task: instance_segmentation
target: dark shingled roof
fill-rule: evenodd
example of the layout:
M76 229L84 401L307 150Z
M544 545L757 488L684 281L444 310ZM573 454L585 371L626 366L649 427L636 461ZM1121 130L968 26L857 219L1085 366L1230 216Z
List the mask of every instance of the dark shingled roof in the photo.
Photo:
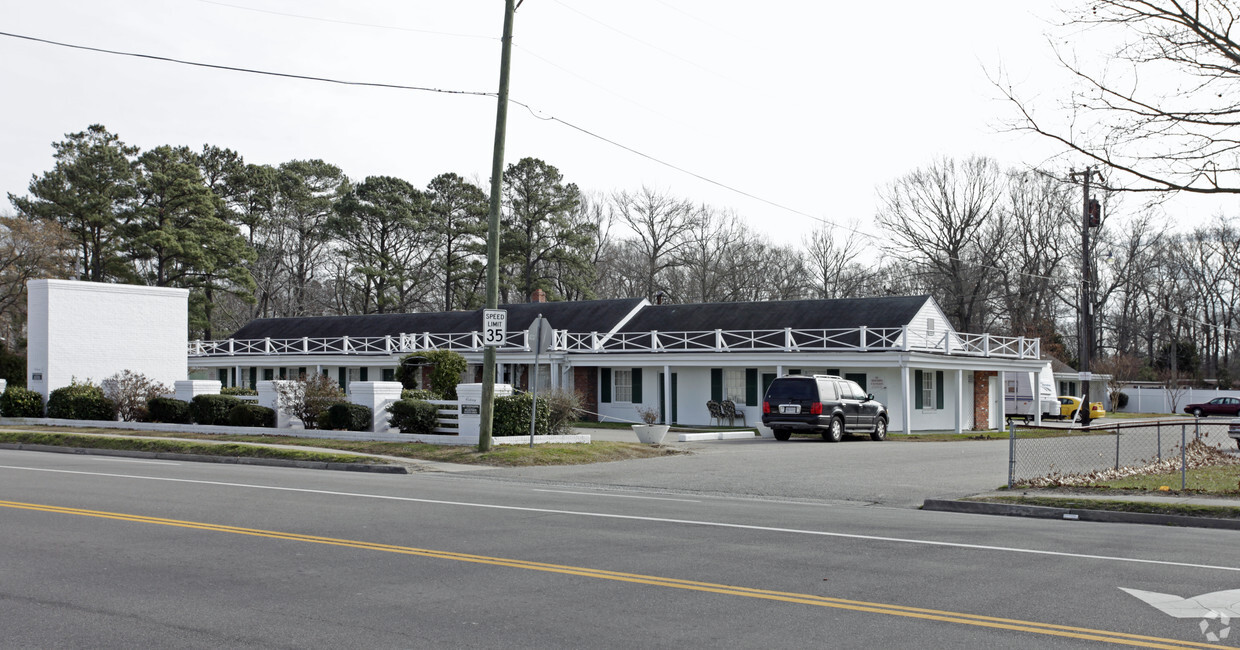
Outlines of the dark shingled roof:
M249 322L231 336L235 339L280 339L342 337L379 337L391 335L424 333L454 333L482 330L482 310L451 312L279 318L259 319ZM526 303L499 306L508 311L507 326L509 331L528 329L540 312L554 328L574 332L609 331L642 303L641 299L607 300L570 302Z
M622 328L621 332L676 331L747 330L856 328L864 325L871 328L895 328L908 324L929 299L928 295L914 296L880 297L848 299L653 305L645 308Z

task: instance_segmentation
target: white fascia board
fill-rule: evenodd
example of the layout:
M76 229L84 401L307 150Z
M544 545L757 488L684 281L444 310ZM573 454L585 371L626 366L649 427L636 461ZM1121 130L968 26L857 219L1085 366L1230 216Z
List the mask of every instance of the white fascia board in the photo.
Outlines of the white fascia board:
M1045 366L1045 360L1035 359L1021 359L975 356L951 356L912 352L908 356L908 366L924 369L964 369L968 371L1034 372L1040 372Z

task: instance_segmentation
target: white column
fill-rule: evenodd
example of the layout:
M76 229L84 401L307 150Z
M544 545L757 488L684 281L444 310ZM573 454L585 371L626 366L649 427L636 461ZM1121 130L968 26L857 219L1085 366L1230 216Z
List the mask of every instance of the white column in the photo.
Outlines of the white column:
M663 424L672 424L673 416L673 400L671 367L667 365L663 366L664 378L664 402L666 410L666 420Z
M955 371L956 408L955 419L955 433L959 434L963 432L964 393L963 386L963 378L964 372L962 368Z
M292 428L293 418L287 409L281 406L277 389L277 385L291 382L266 381L257 381L258 404L273 409L276 415L275 420L277 429L285 429Z
M388 406L400 399L402 385L398 382L368 382L350 382L349 389L349 396L352 403L366 406L372 410L372 422L369 430L378 433L399 432L390 428L390 414L387 410Z
M905 435L911 434L911 418L913 403L912 395L913 387L910 380L910 369L906 366L901 366L900 373L903 417L902 430Z
M458 436L462 442L478 443L480 435L480 414L482 398L482 383L477 383L457 384L458 406L459 410L458 421ZM513 387L509 384L495 383L494 388L494 396L498 398L512 395Z
M1032 393L1033 417L1033 421L1035 425L1041 425L1041 410L1042 404L1039 377L1039 373L1031 372L1027 373Z

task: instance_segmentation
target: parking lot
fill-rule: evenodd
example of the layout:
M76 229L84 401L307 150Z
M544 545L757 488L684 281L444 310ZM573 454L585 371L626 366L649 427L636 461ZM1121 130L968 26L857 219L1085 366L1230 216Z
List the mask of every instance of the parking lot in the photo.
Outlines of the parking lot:
M467 475L567 484L575 483L652 491L746 495L763 498L862 503L896 507L918 507L928 498L952 498L987 492L1007 483L1008 441L908 442L895 441L875 442L863 437L846 438L842 443L828 443L817 437L797 437L785 442L756 437L752 439L685 443L669 442L668 446L692 453L661 458L579 466L489 469L471 472ZM629 430L585 429L595 439L637 441Z

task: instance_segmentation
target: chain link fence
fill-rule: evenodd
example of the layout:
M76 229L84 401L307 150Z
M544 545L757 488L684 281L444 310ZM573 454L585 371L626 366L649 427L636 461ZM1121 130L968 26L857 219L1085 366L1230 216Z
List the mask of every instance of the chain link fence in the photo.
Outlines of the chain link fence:
M1163 419L1071 428L1071 435L1046 438L1017 438L1014 434L1019 427L1013 425L1009 451L1009 487L1053 482L1068 477L1086 475L1104 471L1146 467L1161 462L1173 464L1184 479L1183 462L1195 441L1220 450L1236 449L1236 442L1228 436L1228 420Z

